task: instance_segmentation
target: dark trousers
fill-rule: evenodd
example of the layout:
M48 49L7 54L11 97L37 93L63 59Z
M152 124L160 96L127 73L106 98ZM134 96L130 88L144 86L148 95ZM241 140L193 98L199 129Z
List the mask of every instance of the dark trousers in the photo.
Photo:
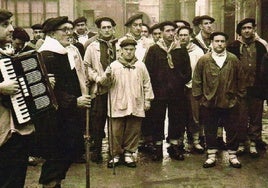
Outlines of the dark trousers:
M13 134L9 140L2 146L0 148L0 187L3 188L23 188L24 186L25 181L28 162L28 156L30 136L22 136L17 134Z
M105 138L105 134L104 130L107 118L107 102L108 94L106 93L107 94L98 95L93 99L91 104L90 119L90 124L91 128L90 133L93 140L100 140L104 138Z
M218 148L217 141L217 129L220 122L223 126L226 132L226 145L227 149L232 150L237 150L238 146L237 135L237 120L238 114L237 107L232 108L228 109L216 108L207 108L203 106L202 106L201 110L203 111L203 118L205 133L205 137L208 150L209 149L216 149Z
M239 132L238 136L239 142L244 142L248 139L255 142L256 141L261 140L262 132L262 122L263 108L263 104L264 100L260 99L254 98L247 96L246 98L242 100L239 106L240 115L239 113L240 120L239 127Z
M164 133L164 126L165 120L166 110L168 110L168 139L175 139L173 140L183 139L184 134L185 130L186 120L185 98L181 99L171 99L159 100L157 99L152 101L150 112L151 114L152 128L151 126L152 132L153 141L161 141L165 138Z

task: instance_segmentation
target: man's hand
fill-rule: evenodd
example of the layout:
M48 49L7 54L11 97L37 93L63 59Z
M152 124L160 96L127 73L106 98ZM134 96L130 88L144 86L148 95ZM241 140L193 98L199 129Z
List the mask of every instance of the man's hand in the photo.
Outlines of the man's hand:
M108 66L105 71L105 75L108 77L112 76L111 75L111 71L112 71L110 66Z
M144 110L147 111L149 110L151 106L150 101L145 101L144 106Z
M90 108L91 104L91 96L89 95L83 95L77 98L77 106L83 108Z
M4 81L0 83L0 93L6 95L13 95L19 91L19 85L17 81L13 80L4 80Z
M51 84L52 89L54 89L54 88L56 81L54 75L55 74L48 74L50 84Z

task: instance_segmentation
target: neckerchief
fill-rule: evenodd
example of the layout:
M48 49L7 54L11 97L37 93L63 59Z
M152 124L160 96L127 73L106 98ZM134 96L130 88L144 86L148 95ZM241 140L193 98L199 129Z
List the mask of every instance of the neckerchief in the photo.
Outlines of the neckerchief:
M97 38L97 39L100 43L101 58L100 56L100 58L103 65L104 71L108 65L113 61L116 59L116 53L115 44L118 40L117 38L111 37L113 38L109 40L105 40L100 37ZM105 46L102 46L101 44L105 44ZM105 52L106 50L106 54Z
M174 68L174 65L171 54L170 52L175 49L177 48L181 48L180 44L178 43L180 42L177 42L173 41L170 46L169 49L167 46L164 40L163 39L159 39L159 41L157 43L158 46L164 50L167 54L167 58L169 67L172 69Z
M118 59L118 60L124 67L125 68L131 69L135 69L134 63L135 65L135 63L138 59L135 57L129 62L125 60L125 59L120 56Z
M250 45L255 42L256 38L254 37L250 43L246 43L241 39L243 38L239 36L237 40L240 42L240 47L239 51L242 56L243 52L243 48L245 48L247 51L250 57L252 57L252 53L250 49Z

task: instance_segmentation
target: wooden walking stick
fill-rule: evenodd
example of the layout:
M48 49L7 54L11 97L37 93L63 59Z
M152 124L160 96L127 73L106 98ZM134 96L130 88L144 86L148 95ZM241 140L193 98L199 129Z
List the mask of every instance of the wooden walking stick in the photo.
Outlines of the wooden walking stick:
M86 127L85 142L86 158L86 188L90 188L90 141L89 126L89 122L90 116L89 118L90 108L87 108L86 111Z

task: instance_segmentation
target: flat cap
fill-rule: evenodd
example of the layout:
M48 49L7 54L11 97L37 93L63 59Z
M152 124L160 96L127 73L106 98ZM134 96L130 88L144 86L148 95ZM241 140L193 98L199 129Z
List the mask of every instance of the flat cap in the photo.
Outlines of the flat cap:
M201 24L202 20L206 19L211 21L212 23L216 20L215 19L207 15L201 15L203 16L196 17L195 21L197 25Z
M101 23L102 21L106 21L110 22L113 27L117 25L116 24L115 22L112 18L106 17L99 17L101 18L97 18L95 21L96 26L99 28L101 27Z
M243 25L247 23L252 23L253 27L257 26L256 25L255 19L253 18L246 18L242 20L237 24L236 33L240 35L241 35L241 30Z
M21 41L28 42L30 39L30 37L26 31L21 27L18 27L14 28L14 30L12 34L13 39L20 39Z
M124 47L130 45L136 46L137 44L137 42L135 40L131 39L125 39L120 43L120 47Z
M216 36L220 35L225 37L226 41L227 39L228 41L229 37L226 33L222 32L218 31L220 32L217 31L210 34L210 40L213 40L215 36Z
M73 21L74 26L81 22L85 22L86 24L87 20L84 16L80 17L79 17Z
M42 30L43 28L44 27L40 24L35 24L30 27L34 30Z
M175 20L173 21L174 23L181 22L185 24L183 25L190 27L190 23L184 20Z
M14 15L12 13L7 10L3 9L0 9L0 22L2 22L12 17Z
M48 19L44 22L43 27L43 31L46 33L51 31L55 31L59 26L65 23L69 23L73 24L70 20L69 21L67 16L58 16L60 17L50 18Z
M129 27L134 21L138 19L142 19L143 18L143 14L134 14L136 15L131 15L133 16L129 17L125 24L126 27Z
M161 31L163 31L165 26L174 26L172 27L177 28L177 26L174 22L170 21L166 21L159 23L159 27Z

